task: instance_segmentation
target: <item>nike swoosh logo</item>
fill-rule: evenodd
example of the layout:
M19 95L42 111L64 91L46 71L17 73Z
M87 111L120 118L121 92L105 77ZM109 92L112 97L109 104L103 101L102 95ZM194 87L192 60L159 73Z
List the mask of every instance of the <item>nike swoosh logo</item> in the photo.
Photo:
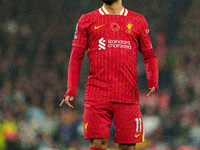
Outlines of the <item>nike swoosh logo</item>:
M141 134L142 133L138 134L135 134L135 138L139 137Z
M99 26L95 26L95 30L96 29L103 27L105 24Z

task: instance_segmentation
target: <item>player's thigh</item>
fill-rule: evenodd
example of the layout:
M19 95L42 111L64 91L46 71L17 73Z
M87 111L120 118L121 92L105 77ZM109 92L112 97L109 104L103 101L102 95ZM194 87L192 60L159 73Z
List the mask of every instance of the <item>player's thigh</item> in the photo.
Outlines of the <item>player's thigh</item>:
M110 105L108 102L98 101L87 101L85 102L84 119L84 135L85 139L100 139L98 138L105 139L103 138L108 139L109 137L109 133L112 120L112 115L110 109L109 111Z
M116 143L125 144L132 144L136 143L143 142L144 138L143 127L143 123L142 116L139 105L127 104L113 104L116 106L114 106L115 108L113 114L113 118L115 126L115 141Z

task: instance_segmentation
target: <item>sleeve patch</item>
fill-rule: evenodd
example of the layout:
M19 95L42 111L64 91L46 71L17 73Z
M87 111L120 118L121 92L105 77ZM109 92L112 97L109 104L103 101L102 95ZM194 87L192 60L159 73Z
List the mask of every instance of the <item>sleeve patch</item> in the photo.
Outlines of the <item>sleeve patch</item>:
M78 36L78 22L76 25L74 37L76 39Z

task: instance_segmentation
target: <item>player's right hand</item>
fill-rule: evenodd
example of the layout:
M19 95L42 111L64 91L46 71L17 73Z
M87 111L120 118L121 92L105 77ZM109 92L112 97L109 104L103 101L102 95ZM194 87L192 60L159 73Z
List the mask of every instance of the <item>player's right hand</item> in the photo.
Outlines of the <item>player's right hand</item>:
M69 102L69 101L73 101L73 98L75 97L69 96L68 95L64 98L63 99L60 104L59 106L61 107L64 103L68 105L70 108L74 108Z

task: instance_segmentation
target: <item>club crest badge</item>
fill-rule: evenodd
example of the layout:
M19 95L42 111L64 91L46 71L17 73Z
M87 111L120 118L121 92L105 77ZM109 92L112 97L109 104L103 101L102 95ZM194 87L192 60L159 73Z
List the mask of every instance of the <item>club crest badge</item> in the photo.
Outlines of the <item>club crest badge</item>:
M128 29L125 31L128 33L132 33L132 28L133 24L128 24L127 27Z

